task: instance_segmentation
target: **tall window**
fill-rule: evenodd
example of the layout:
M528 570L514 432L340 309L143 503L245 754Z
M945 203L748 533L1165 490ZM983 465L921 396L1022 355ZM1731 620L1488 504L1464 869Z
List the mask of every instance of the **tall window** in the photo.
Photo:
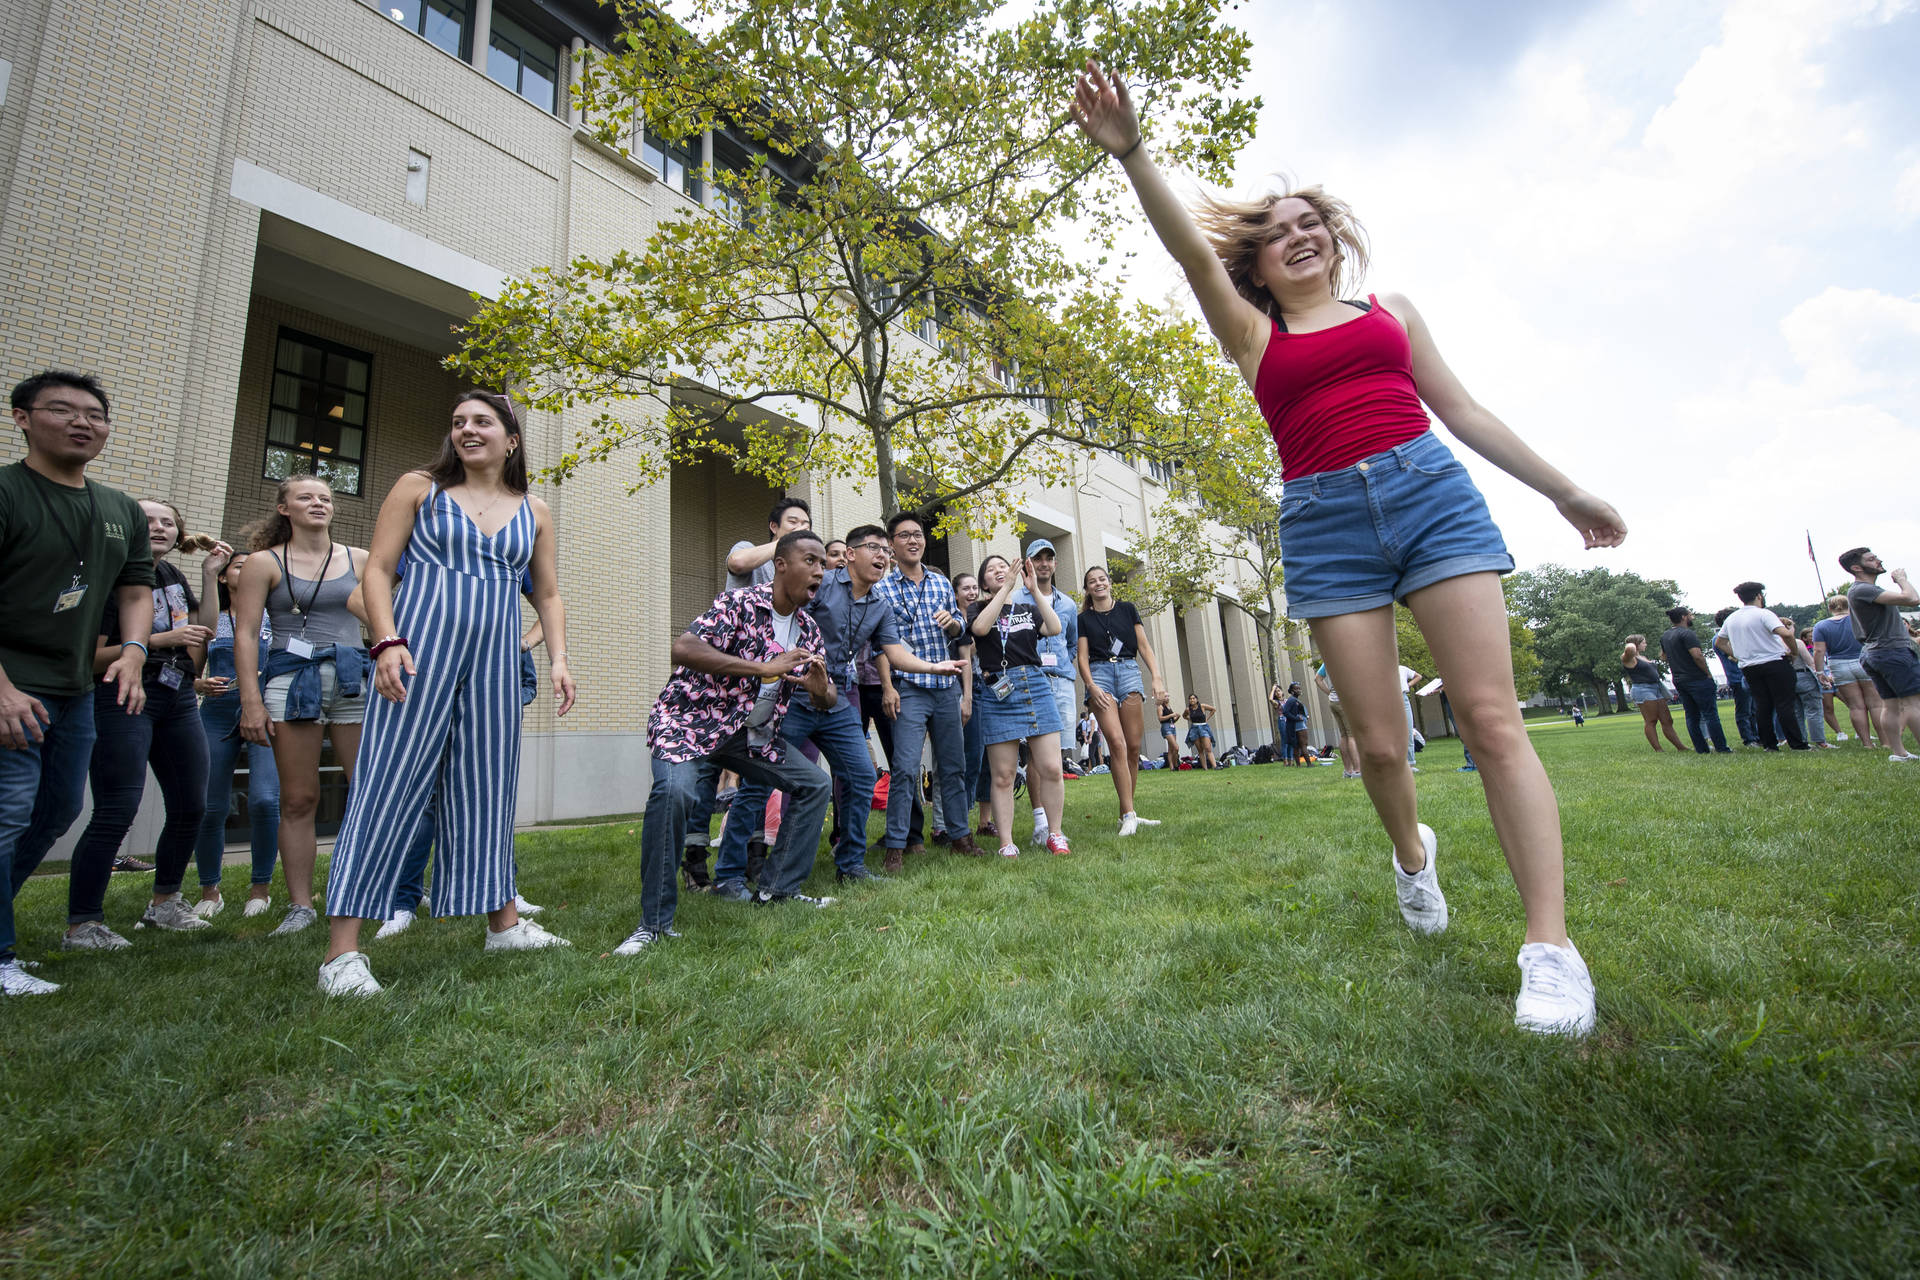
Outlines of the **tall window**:
M643 134L640 154L642 161L653 168L667 185L681 191L696 202L703 201L704 190L701 178L701 140L699 136L676 142L667 140L649 124Z
M276 346L263 476L275 481L297 474L314 474L326 480L339 493L357 496L361 492L371 355L282 327Z
M489 77L549 112L558 112L559 50L556 44L530 31L496 8L492 18L485 70Z
M420 35L449 54L463 59L468 56L471 21L470 0L379 0L379 7L395 22Z

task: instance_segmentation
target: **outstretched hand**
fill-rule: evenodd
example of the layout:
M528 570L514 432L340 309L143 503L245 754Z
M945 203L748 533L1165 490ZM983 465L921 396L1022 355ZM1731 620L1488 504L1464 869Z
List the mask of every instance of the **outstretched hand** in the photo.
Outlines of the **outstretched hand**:
M1618 546L1624 541L1627 531L1623 519L1609 503L1583 490L1578 490L1556 504L1559 511L1581 534L1587 549Z
M1076 123L1087 137L1111 156L1116 156L1130 149L1141 137L1140 125L1124 82L1116 75L1110 79L1093 59L1088 59L1085 71L1078 77L1070 111Z

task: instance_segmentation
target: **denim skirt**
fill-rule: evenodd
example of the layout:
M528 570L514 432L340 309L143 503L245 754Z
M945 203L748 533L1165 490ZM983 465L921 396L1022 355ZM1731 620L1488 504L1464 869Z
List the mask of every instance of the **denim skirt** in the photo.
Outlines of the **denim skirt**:
M1477 487L1446 445L1429 430L1414 440L1340 470L1299 477L1285 483L1279 509L1286 608L1290 617L1308 619L1368 611L1406 598L1411 593L1444 580L1478 572L1510 573L1515 565Z
M1094 686L1108 693L1118 703L1124 702L1129 695L1140 695L1144 701L1145 692L1137 661L1131 658L1091 660L1088 665Z
M976 684L974 695L974 715L980 722L985 745L1022 740L1063 731L1049 679L1038 666L1008 667L995 685ZM1003 686L1008 693L1004 698L995 696Z

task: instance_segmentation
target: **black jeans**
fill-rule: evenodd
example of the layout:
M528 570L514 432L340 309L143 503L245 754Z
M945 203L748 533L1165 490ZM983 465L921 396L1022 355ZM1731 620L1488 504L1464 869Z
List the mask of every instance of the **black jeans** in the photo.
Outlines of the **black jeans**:
M155 894L178 892L193 854L206 809L209 755L196 697L189 680L176 689L150 678L146 683L147 703L141 716L129 716L117 705L113 686L102 686L94 695L96 736L89 769L93 803L90 820L73 852L69 882L69 924L104 920L104 898L114 861L140 806L149 765L159 783L167 815L155 851Z
M1784 729L1788 744L1794 750L1810 750L1798 722L1796 682L1792 664L1784 657L1765 663L1742 667L1742 676L1752 699L1756 733L1763 748L1777 751L1776 709L1779 715L1779 727Z
M1717 709L1717 687L1712 679L1675 678L1674 685L1684 705L1686 727L1696 751L1703 754L1729 751Z

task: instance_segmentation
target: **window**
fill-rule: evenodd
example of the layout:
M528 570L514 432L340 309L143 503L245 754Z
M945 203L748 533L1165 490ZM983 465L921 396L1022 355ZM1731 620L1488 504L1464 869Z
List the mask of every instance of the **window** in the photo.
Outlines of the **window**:
M468 44L471 21L469 0L379 0L379 6L392 20L426 39L449 54L463 59L468 56Z
M284 328L280 329L276 346L263 477L277 481L296 474L315 474L328 481L338 494L357 495L361 492L371 355Z
M490 78L551 113L558 112L559 50L556 44L534 33L496 9L492 17L485 72Z
M713 138L714 174L714 210L736 225L754 225L753 210L748 207L750 196L748 188L755 176L752 156L746 149L716 131Z
M703 201L701 140L698 135L680 142L670 142L649 125L645 128L641 141L641 160L655 170L668 186L681 191L696 202Z

